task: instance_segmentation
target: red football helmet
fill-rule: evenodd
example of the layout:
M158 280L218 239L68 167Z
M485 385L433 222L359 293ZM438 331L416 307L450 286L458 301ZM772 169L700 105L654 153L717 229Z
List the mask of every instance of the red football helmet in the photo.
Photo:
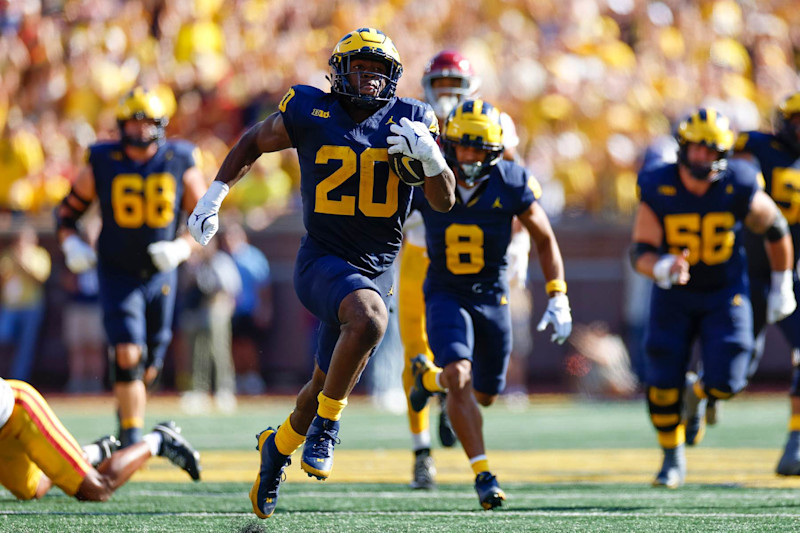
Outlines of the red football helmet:
M426 66L422 81L426 101L431 105L439 118L443 121L457 105L467 99L475 96L480 82L474 71L470 61L459 52L452 50L444 50L435 55ZM458 84L454 86L434 88L432 81L443 78L457 80Z

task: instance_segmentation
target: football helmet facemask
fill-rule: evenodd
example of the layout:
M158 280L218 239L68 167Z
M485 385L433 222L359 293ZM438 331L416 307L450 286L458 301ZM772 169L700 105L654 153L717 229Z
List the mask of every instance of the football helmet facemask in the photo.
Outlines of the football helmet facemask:
M399 54L391 39L381 31L373 28L360 28L347 34L339 41L334 49L329 62L331 73L328 79L331 83L333 92L361 109L374 110L380 108L392 98L395 94L397 83L402 74L403 69ZM382 80L383 86L377 96L360 94L360 86L349 83L348 76L353 73L361 75L368 74L375 76ZM387 68L386 74L374 72L352 72L350 63L354 59L365 59L383 62Z
M435 55L427 64L422 79L422 84L426 101L433 107L436 114L441 120L445 119L456 106L467 98L474 98L480 83L469 60L457 51L451 50L444 50ZM433 81L442 78L458 80L459 86L433 88Z
M467 100L456 107L446 119L442 139L445 158L448 163L455 172L457 177L471 187L487 178L492 168L500 159L503 152L503 133L499 110L487 102L480 100ZM484 160L472 163L459 163L455 150L458 145L472 147L488 151Z
M156 92L140 87L136 87L122 98L116 110L116 117L120 132L122 143L138 147L146 147L154 142L162 143L166 136L165 129L169 120L166 106ZM149 120L154 122L155 128L152 134L146 137L133 137L125 133L125 123L130 120Z
M733 148L735 137L728 118L714 109L710 108L700 108L679 124L676 136L679 145L678 158L679 164L685 167L695 179L715 181L727 167L727 160ZM702 144L716 151L718 155L717 159L710 163L691 163L688 159L688 147L690 143Z
M796 92L785 99L778 107L776 114L776 122L775 133L776 137L796 154L800 155L800 123L793 122L793 118L800 113L800 92Z

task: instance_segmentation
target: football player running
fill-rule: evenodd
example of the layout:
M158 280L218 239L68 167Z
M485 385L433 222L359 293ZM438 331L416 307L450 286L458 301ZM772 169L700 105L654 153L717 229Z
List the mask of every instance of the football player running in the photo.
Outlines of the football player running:
M412 188L389 171L388 153L401 153L421 161L425 174L424 195L436 210L448 211L454 203L454 178L434 140L439 128L432 108L417 100L395 97L396 84L403 70L399 55L392 41L381 30L362 28L347 34L337 43L329 61L331 93L301 84L290 88L279 104L279 111L249 129L229 152L207 194L200 200L189 220L189 229L197 241L205 245L218 229L218 209L230 186L245 173L261 154L296 147L300 163L305 234L295 263L294 286L301 303L321 321L313 375L298 395L295 409L277 429L268 428L257 436L261 465L250 493L253 510L260 519L271 516L276 508L282 474L293 452L303 445L301 468L311 476L326 480L332 470L334 445L338 440L339 421L349 395L385 331L388 319L387 302L393 292L392 263L400 248L403 226L411 200Z
M146 407L146 389L157 377L172 336L172 322L176 296L177 266L189 257L193 245L189 234L176 237L181 210L189 212L207 188L197 162L196 147L186 141L166 139L165 130L168 120L168 112L162 99L153 91L138 86L121 100L116 113L121 137L119 141L96 143L89 148L88 163L77 177L70 192L57 209L58 236L67 267L78 274L97 264L100 296L105 332L112 356L112 383L117 402L122 446L141 441ZM102 224L96 251L76 234L77 221L95 199L99 202Z
M800 92L796 92L783 100L776 111L776 130L774 134L756 132L744 132L737 139L735 147L735 157L754 159L760 166L764 179L765 190L777 204L788 223L793 243L795 265L800 254ZM754 313L753 328L755 339L755 347L748 373L748 379L754 374L763 355L766 325L774 321L767 315L769 292L772 285L770 265L765 250L763 236L747 232L745 237L750 279L750 295ZM800 475L800 312L795 312L776 323L792 349L793 372L790 393L791 416L788 426L789 434L783 454L776 468L779 475ZM702 401L697 401L700 407L694 415L695 424L701 427L703 423ZM795 299L800 298L797 270L794 276ZM775 280L775 283L789 283L790 274L782 274L786 279ZM689 437L689 428L687 424L687 442Z
M420 212L414 211L410 215L403 229L404 239L399 268L398 319L404 354L403 384L407 400L414 382L412 370L416 358L421 355L428 361L434 359L427 342L423 285L429 262L425 242L425 227ZM434 108L441 129L450 112L460 103L476 96L480 82L470 61L457 50L443 50L435 55L427 64L421 81L425 99ZM435 468L432 456L428 406L417 412L409 407L408 416L414 459L411 487L417 489L432 489L435 485ZM509 248L509 262L515 266L509 272L512 289L525 286L531 239L515 224L515 235ZM503 128L503 159L515 160L515 148L519 142L513 121L508 114L501 112L501 121ZM446 395L438 394L441 405L438 427L439 439L444 447L454 446L457 439L444 407ZM520 310L530 306L530 302L521 302ZM514 293L518 297L530 298L526 290L524 294Z
M111 437L103 437L94 443L81 448L38 391L25 381L0 379L0 484L21 500L41 499L54 485L80 500L105 501L152 457L162 456L187 472L196 482L200 477L199 455L180 433L180 428L170 421L158 424L139 442L119 451L119 441Z
M435 392L447 391L446 409L475 475L475 486L481 506L488 510L501 505L506 496L491 471L484 446L480 406L491 406L505 386L505 375L511 349L511 320L508 302L507 253L515 217L528 231L538 255L550 299L539 329L553 324L552 340L562 344L571 332L572 322L561 254L547 216L537 201L541 194L541 187L523 166L502 159L503 141L500 111L483 100L467 100L456 107L446 120L442 141L446 158L457 178L457 201L450 213L440 213L415 195L413 207L422 213L426 229L426 242L430 263L424 285L428 340L433 353L435 366L422 355L414 361L414 383L409 397L413 411L421 411Z
M786 220L770 197L759 188L757 172L751 164L728 159L734 144L734 135L728 119L712 108L700 108L680 123L676 134L679 146L678 162L641 171L639 177L640 201L633 228L631 254L632 264L638 272L654 280L646 345L646 371L647 399L650 416L663 452L663 463L653 482L654 486L677 488L684 483L686 471L685 446L686 421L682 419L685 387L692 386L691 394L699 398L730 399L746 386L747 369L753 348L752 311L749 301L747 267L743 241L743 226L766 237L772 284L767 302L768 321L778 321L792 313L796 306L792 283L792 244ZM686 378L693 341L700 341L703 378L687 385Z

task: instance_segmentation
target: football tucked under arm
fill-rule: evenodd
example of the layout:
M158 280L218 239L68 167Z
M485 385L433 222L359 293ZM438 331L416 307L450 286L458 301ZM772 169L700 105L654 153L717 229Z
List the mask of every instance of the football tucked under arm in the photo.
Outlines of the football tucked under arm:
M424 184L425 175L421 161L410 157L400 152L389 154L389 163L391 171L395 173L403 182L411 186L419 186Z

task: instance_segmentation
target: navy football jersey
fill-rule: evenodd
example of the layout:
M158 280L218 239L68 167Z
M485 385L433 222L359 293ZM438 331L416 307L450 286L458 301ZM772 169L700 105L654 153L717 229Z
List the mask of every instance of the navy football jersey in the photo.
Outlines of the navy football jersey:
M642 201L654 211L663 228L663 240L659 253L681 254L684 249L689 250L690 279L685 288L696 290L714 290L729 286L743 286L746 282L747 267L743 243L743 220L748 214L752 197L759 188L756 168L741 161L729 160L728 167L703 196L696 196L685 189L678 174L678 164L671 164L644 171L640 174L638 185ZM680 290L684 286L674 286Z
M471 293L494 293L507 291L506 269L507 265L506 253L511 237L513 217L527 210L541 195L541 187L525 168L513 162L501 160L492 168L489 178L476 187L480 187L465 204L458 196L456 203L449 213L441 213L433 210L421 194L415 194L413 207L422 213L426 230L426 241L430 264L426 280L426 288L441 287L452 292Z
M438 134L438 123L431 106L413 99L394 98L361 123L355 122L341 105L339 97L309 86L298 85L291 88L278 106L293 146L297 148L301 174L301 189L304 223L310 243L344 259L368 276L373 277L389 268L400 249L403 225L410 207L412 189L389 170L386 137L391 136L390 125L399 123L401 117L424 122L434 135Z
M100 206L102 219L102 228L97 245L99 261L106 267L145 277L157 271L146 248L153 242L175 239L184 189L183 178L184 171L196 165L193 154L195 146L185 141L166 141L149 161L142 163L133 161L126 156L119 142L104 142L90 146L88 159L93 171L96 191Z
M741 133L736 142L736 150L752 154L760 166L763 175L765 191L769 194L780 208L790 227L794 246L795 263L800 255L800 157L785 146L773 135L754 131ZM771 270L764 246L764 236L748 233L746 244L750 271L761 276L768 276Z

